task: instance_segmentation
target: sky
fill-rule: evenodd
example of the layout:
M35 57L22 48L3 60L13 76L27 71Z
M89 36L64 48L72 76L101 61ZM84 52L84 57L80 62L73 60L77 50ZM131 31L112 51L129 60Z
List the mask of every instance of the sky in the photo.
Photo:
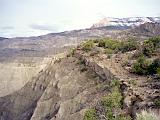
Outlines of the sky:
M0 37L11 37L34 36L43 35L48 33L59 32L68 30L81 29L90 27L94 23L98 22L101 19L107 17L116 17L120 18L127 17L155 17L160 16L160 0L0 0Z

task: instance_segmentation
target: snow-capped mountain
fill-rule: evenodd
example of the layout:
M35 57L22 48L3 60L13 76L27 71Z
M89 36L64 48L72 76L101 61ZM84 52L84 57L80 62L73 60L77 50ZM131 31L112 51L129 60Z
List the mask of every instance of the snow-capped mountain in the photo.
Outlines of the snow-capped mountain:
M137 17L121 18L116 18L106 17L108 18L104 18L98 22L94 24L93 25L91 28L103 27L108 26L122 26L133 27L138 26L145 23L149 22L150 23L160 23L160 17Z

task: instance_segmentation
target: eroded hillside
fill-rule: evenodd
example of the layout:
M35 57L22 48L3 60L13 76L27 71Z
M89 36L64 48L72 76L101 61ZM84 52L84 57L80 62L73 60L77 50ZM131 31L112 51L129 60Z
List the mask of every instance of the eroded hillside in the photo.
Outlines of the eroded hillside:
M66 58L51 62L46 69L45 69L36 77L30 81L21 89L7 96L0 98L0 103L1 109L0 107L1 116L0 118L6 120L20 120L25 119L30 120L28 119L37 120L48 120L52 119L61 120L68 120L83 119L85 109L95 105L98 100L104 95L106 90L98 87L98 85L103 83L103 80L96 75L92 70L88 69L84 65L81 61L74 57L69 57L71 58Z
M38 58L32 57L23 57L18 58L10 60L5 60L5 62L0 62L0 97L13 93L13 92L18 90L22 88L25 84L39 73L48 63L48 62L52 60L52 58L42 58L36 57Z
M131 39L123 41L119 41L110 39L102 39L90 40L81 44L76 48L71 50L68 54L57 60L53 59L47 64L46 68L39 72L37 76L33 78L25 84L25 86L11 94L0 98L0 118L3 120L71 120L107 120L105 119L114 120L126 120L135 119L140 120L140 116L144 117L141 111L145 110L153 112L152 114L146 113L155 120L159 120L159 116L160 104L159 105L160 98L159 87L160 89L159 72L160 65L159 62L160 38L156 37L157 38L152 38L143 42L136 41L135 39Z

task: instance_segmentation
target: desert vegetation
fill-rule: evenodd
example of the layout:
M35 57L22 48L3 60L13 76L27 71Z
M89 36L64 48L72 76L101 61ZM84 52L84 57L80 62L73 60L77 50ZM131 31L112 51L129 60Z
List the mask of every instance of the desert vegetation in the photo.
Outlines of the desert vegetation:
M101 106L104 110L104 115L100 115L107 120L131 120L131 118L132 117L121 114L122 112L122 102L123 98L121 93L120 90L120 84L118 80L112 80L110 83L109 88L110 86L110 93L102 98L100 104ZM85 114L84 120L99 120L99 116L97 116L97 112L94 107L93 109L88 109Z
M91 50L94 46L94 44L93 40L90 40L86 42L81 45L82 46L82 50L86 51L87 52Z
M159 56L160 44L160 37L154 37L152 38L151 38L143 42L143 43L140 50L138 50L140 55L137 59L135 63L133 64L132 69L133 72L140 75L150 75L157 74L159 77L160 71L160 60Z
M121 64L123 69L127 66L131 67L130 68L128 72L128 74L134 75L138 77L142 77L141 76L148 78L159 80L160 76L160 60L159 56L160 46L160 37L154 37L143 41L139 41L131 38L129 38L126 40L117 40L108 38L92 40L88 40L87 42L82 44L81 49L83 51L85 51L85 55L87 52L89 56L92 57L98 58L101 54L103 55L107 55L108 57L106 58L113 58L110 60L116 59L121 56L124 56L124 61L120 61L124 64ZM118 80L111 80L110 84L108 85L107 83L107 89L109 89L111 93L106 94L102 99L101 97L100 105L103 110L101 116L103 116L103 119L110 120L131 120L134 118L131 118L130 114L125 114L121 111L123 111L124 104L123 103L124 97L120 88L120 81ZM136 117L135 115L136 120L158 120L157 116L152 112L142 111L141 113L137 113ZM85 114L85 120L99 120L100 116L96 107L87 110ZM128 76L128 79L127 84L137 89L141 83L136 79L138 78L129 78ZM151 100L153 104L156 108L159 108L160 104L160 99L156 98L155 100L151 99ZM146 79L147 84L150 84ZM98 52L94 52L98 50L96 49L100 50ZM122 58L118 61L123 60ZM118 56L117 58L114 56ZM105 86L104 84L101 86ZM153 80L152 83L153 85Z
M137 113L136 118L136 120L159 120L158 116L152 111L149 111L149 112L145 110L144 109L141 113Z
M88 109L85 113L84 120L97 120L96 114L96 110L94 109Z
M142 54L144 54L146 56L150 57L154 55L159 51L160 47L160 37L154 37L150 38L148 40L144 41L144 42L142 46Z

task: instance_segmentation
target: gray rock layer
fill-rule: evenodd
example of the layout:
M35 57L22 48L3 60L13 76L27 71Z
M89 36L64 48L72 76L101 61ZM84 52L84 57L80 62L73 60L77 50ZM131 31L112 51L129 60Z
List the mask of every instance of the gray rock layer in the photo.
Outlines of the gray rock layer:
M95 106L99 100L105 92L97 89L97 85L101 83L103 80L97 76L97 74L92 70L86 68L85 72L82 70L86 67L76 58L69 57L71 58L65 58L54 63L54 62L50 63L47 68L40 73L33 79L26 84L23 88L12 94L4 97L0 98L0 120L57 120L83 120L84 113L86 109Z

